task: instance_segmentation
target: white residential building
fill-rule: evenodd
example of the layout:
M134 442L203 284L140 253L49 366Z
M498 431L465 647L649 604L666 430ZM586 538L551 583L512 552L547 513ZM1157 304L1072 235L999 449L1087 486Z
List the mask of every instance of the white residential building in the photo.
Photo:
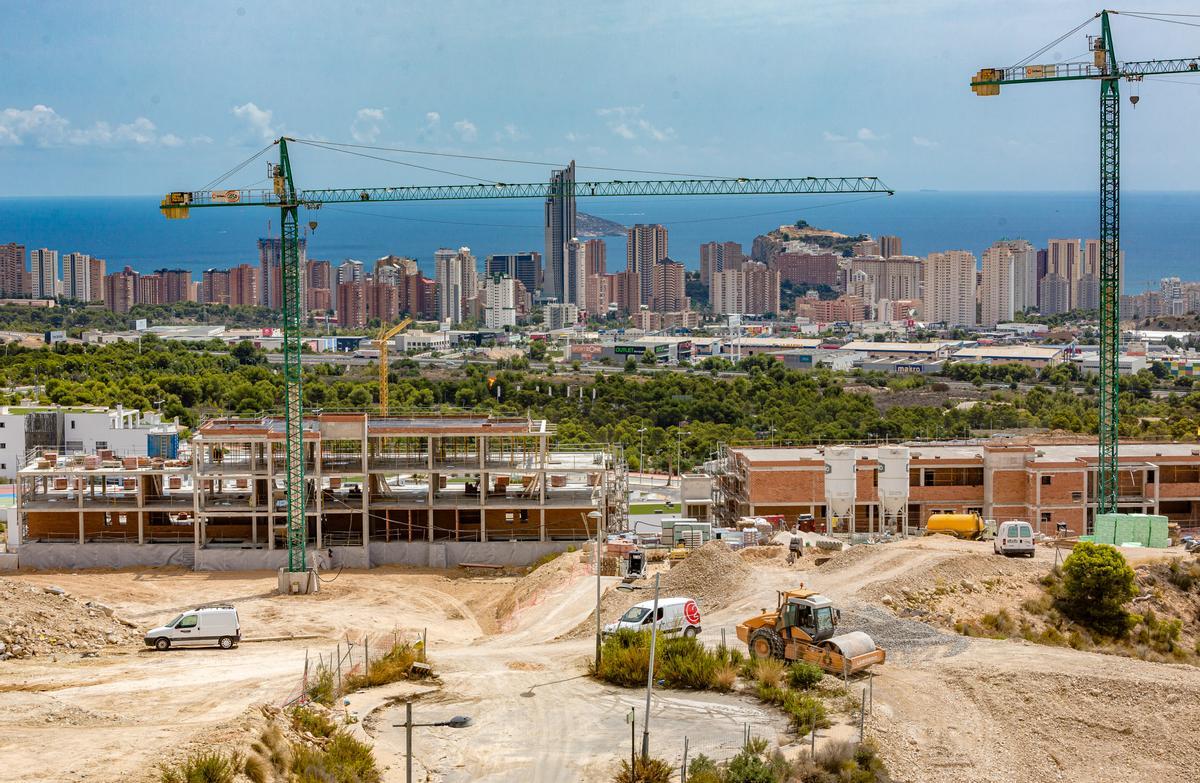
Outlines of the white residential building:
M480 294L485 327L491 329L502 329L516 326L517 318L517 287L518 281L508 276L494 275L484 281Z
M451 325L461 323L464 318L466 303L478 293L478 274L475 258L468 247L462 247L457 251L447 248L442 248L435 251L435 278L437 285L438 318L444 322L448 321Z
M158 414L127 410L119 406L113 410L99 407L69 408L54 406L16 407L0 406L0 478L14 478L30 449L40 447L70 454L83 452L90 453L110 448L116 456L175 456L180 428L176 422L164 422Z
M30 251L30 273L32 297L36 299L57 299L59 286L58 265L58 251L43 248Z
M544 314L546 328L551 331L575 326L578 321L578 308L573 304L552 303L545 306Z
M968 251L952 250L928 254L924 266L923 307L923 320L932 323L944 323L948 326L975 326L976 281L977 265L975 256Z
M62 258L62 294L64 299L80 301L89 301L90 295L90 256L82 253L65 253Z
M1014 301L1015 281L1013 253L1007 243L997 242L987 249L982 255L982 289L980 293L980 326L991 328L999 323L1012 320L1014 312Z

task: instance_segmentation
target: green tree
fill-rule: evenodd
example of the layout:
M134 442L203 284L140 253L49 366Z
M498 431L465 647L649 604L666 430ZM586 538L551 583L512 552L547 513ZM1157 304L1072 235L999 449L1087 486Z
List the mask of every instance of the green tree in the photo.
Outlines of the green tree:
M623 371L626 373L636 373L638 368L636 360L631 356L629 356L624 363Z
M230 353L237 360L239 364L248 365L262 364L266 362L265 351L256 347L249 340L243 340L233 347Z
M1058 604L1063 614L1097 633L1117 638L1124 636L1133 625L1132 617L1123 606L1136 595L1135 573L1120 552L1112 546L1080 541L1065 561Z

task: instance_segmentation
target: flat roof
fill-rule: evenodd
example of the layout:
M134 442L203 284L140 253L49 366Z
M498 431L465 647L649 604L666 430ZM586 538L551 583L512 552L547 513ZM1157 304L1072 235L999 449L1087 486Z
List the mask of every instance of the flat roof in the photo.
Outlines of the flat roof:
M1023 344L1021 345L999 345L968 347L960 349L953 354L954 357L979 358L1001 358L1046 360L1055 358L1065 352L1065 346L1036 346Z
M841 346L840 350L854 350L867 352L916 353L936 353L956 343L946 341L939 341L920 343L898 342L878 342L862 340L855 340Z
M907 446L910 451L910 459L924 461L929 460L962 461L977 460L982 457L987 446L999 449L1006 447L1017 447L1034 450L1028 455L1031 462L1045 462L1094 461L1097 457L1097 445L1093 443L1063 444L1042 444L1028 440L1010 441L1006 440L993 443L896 443L891 446ZM1200 462L1200 445L1192 443L1123 443L1119 444L1121 462L1152 463L1157 458L1194 458ZM730 447L730 451L745 459L750 464L783 463L825 459L820 447L749 447ZM879 445L844 444L854 448L858 459L877 459Z

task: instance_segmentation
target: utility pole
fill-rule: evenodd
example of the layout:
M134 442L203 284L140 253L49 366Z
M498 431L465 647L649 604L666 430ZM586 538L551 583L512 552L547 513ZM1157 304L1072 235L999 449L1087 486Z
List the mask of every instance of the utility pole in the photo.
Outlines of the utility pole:
M647 428L646 427L642 427L637 430L640 436L639 445L639 471L642 475L644 481L646 470L644 460L644 434Z
M655 669L656 638L657 634L659 599L660 574L655 574L655 581L651 628L651 639L649 655L645 713L643 725L642 746L642 756L644 761L649 758L649 734L651 699Z

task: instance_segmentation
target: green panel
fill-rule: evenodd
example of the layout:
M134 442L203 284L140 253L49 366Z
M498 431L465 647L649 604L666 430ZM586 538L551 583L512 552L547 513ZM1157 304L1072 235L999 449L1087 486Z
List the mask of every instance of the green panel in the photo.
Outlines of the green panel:
M1116 514L1097 514L1093 528L1093 541L1098 544L1113 544L1114 540L1116 523Z

